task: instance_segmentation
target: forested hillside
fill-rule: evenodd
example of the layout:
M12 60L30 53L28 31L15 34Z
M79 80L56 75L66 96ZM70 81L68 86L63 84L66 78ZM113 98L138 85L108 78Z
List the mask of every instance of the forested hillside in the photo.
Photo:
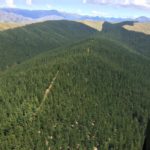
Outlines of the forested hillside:
M29 25L12 30L8 30L6 31L0 32L0 69L3 69L8 68L17 64L19 64L23 61L33 57L34 56L38 54L60 46L66 44L66 45L82 39L85 39L96 32L97 31L83 24L71 21L48 21L46 22Z
M104 22L103 31L99 32L82 24L68 21L51 21L49 22L34 24L16 29L0 32L0 63L1 67L0 78L0 149L5 150L94 150L141 150L143 145L144 134L148 119L150 116L150 65L148 36L134 32L132 35L118 24L118 27ZM138 43L140 38L142 43Z
M144 139L144 131L150 111L149 108L150 104L149 100L150 96L149 92L150 88L150 83L149 79L150 73L149 69L150 65L150 61L135 53L111 41L102 39L90 39L67 47L54 50L41 55L21 65L13 70L5 72L0 78L0 98L1 106L0 113L1 123L0 128L1 148L6 150L15 149L19 150L22 149L34 149L38 150L45 149L93 149L94 147L105 150L110 149L119 150L123 149L140 150Z

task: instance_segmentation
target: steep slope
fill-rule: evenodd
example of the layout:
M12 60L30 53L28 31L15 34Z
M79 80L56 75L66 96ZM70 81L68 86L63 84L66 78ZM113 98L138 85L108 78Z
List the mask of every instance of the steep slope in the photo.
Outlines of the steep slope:
M90 39L62 48L54 49L48 52L44 53L25 63L5 72L0 77L0 117L1 121L0 128L0 145L1 149L34 149L38 150L45 149L92 149L96 148L104 150L112 149L117 150L140 150L144 139L144 131L150 111L149 108L150 104L149 100L150 96L149 92L150 88L150 70L150 60L139 54L112 41L103 39Z
M46 21L48 22L44 22L30 25L19 28L13 30L9 30L2 32L0 32L0 69L4 69L17 64L21 63L21 62L30 58L38 54L43 52L60 46L66 44L64 45L69 45L69 44L82 39L85 39L97 32L97 31L87 26L80 23L69 21Z

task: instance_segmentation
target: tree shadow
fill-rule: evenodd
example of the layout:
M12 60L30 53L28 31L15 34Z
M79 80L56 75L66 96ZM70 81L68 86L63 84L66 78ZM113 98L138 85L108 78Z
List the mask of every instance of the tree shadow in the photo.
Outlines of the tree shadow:
M149 120L147 125L147 129L146 130L144 143L143 148L143 150L150 150L150 120Z

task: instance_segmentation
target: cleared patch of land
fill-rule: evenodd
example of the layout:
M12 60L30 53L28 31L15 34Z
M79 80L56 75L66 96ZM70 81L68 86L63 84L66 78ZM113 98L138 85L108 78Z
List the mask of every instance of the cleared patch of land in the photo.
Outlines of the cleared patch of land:
M127 25L124 26L125 29L132 31L141 32L147 34L149 34L150 36L150 23L135 23L133 26Z
M86 21L80 21L80 23L82 23L97 30L100 31L102 30L102 27L104 22L96 21L90 21L84 20Z
M8 29L12 29L18 27L23 26L23 24L11 23L0 23L0 31L7 30Z

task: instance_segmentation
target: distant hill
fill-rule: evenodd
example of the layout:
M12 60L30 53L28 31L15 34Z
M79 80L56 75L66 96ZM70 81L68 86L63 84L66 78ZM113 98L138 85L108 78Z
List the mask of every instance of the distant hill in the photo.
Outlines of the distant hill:
M112 22L116 22L131 21L148 22L150 22L150 18L144 17L140 17L135 19L131 18L122 18L106 17L92 16L76 14L72 13L63 12L55 10L29 10L13 8L3 8L0 10L7 12L7 13L11 13L23 16L24 17L30 18L34 20L35 22L37 19L44 20L72 20L76 21L74 20L82 21L80 20L96 21L100 21L104 22L105 21Z
M150 22L150 18L143 16L136 18L135 21L142 22Z
M54 15L56 18L63 19L73 20L82 17L79 15L69 13L61 12L60 12L56 10L27 10L21 9L7 8L3 8L2 10L8 13L14 13L18 15L23 15L21 16L28 17L34 19L38 19L42 18L40 19L47 17L51 17L52 15L54 20L55 20Z
M0 11L0 23L23 23L28 22L33 20L30 18L25 17L19 14L16 14L12 12L8 12L10 13L4 11Z

